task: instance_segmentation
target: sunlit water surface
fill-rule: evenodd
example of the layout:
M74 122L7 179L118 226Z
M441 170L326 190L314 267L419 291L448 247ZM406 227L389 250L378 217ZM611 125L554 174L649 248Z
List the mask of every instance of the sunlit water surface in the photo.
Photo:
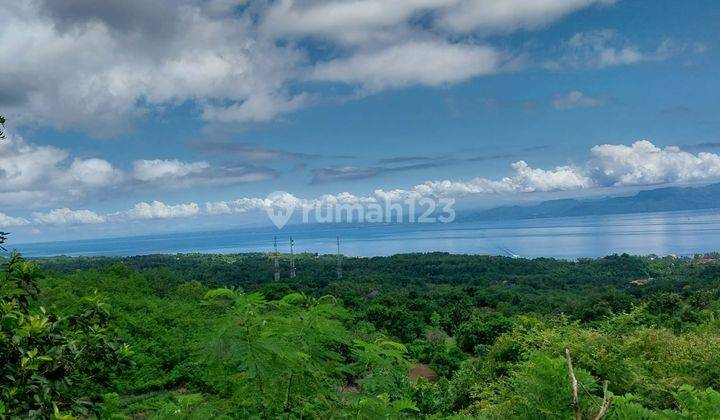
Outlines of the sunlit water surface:
M515 255L525 257L552 257L568 259L603 256L615 253L670 255L689 255L720 250L720 210L715 210L692 211L520 220L510 221L434 224L297 225L278 230L273 227L222 231L154 235L135 237L14 245L17 249L27 256L75 255L111 255L120 256L165 253L235 253L272 251L273 236L278 235L281 252L288 252L288 238L291 234L296 242L295 252L335 253L335 236L341 236L343 254L359 256L377 256L401 253L438 251L467 254Z

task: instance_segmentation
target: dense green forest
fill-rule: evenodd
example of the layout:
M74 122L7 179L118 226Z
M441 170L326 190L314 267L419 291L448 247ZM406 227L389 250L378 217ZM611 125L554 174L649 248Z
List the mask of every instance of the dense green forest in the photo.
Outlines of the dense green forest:
M281 281L273 281L273 257L266 254L216 255L160 255L123 258L97 257L60 257L26 261L17 254L5 259L0 279L0 417L77 418L335 418L630 419L720 419L720 261L714 254L695 258L613 256L575 261L456 255L433 253L371 258L342 258L342 279L337 278L335 257L309 254L296 255L297 277L289 278L289 256L281 255Z

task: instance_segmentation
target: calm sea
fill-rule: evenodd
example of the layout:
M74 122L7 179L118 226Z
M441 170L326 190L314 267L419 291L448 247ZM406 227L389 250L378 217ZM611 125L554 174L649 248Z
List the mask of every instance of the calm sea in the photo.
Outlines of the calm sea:
M393 224L341 225L337 224L288 226L279 231L273 227L235 230L154 235L135 237L15 245L25 256L80 255L104 255L121 256L163 253L224 253L263 252L272 250L273 236L278 235L280 252L288 252L288 238L292 235L296 242L295 252L334 253L336 249L335 238L340 235L342 254L358 256L377 256L401 253L441 251L453 253L477 254L514 255L525 257L552 257L569 259L603 256L615 253L670 255L684 255L720 251L720 210L715 210L692 211L503 221L442 224Z

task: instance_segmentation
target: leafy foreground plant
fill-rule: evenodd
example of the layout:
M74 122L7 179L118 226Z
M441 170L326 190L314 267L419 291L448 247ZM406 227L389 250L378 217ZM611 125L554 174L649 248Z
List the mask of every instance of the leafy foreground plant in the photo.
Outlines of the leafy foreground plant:
M387 416L398 417L418 410L406 396L410 389L407 377L408 363L404 356L405 346L377 336L371 343L354 337L342 322L348 319L348 314L330 295L315 299L295 292L277 301L268 302L258 293L245 294L232 289L217 289L206 293L206 305L227 306L219 327L212 335L211 343L204 359L206 378L219 392L230 396L244 416L260 415L269 419L283 415L309 417L325 412L336 417L375 418Z
M25 260L17 253L13 253L0 277L0 380L0 416L40 418L59 417L63 411L89 416L96 411L100 392L109 382L110 377L126 364L131 353L129 348L117 340L108 328L109 308L102 295L96 294L82 299L79 313L64 317L49 313L43 307L31 308L31 301L37 294L38 267L32 262Z

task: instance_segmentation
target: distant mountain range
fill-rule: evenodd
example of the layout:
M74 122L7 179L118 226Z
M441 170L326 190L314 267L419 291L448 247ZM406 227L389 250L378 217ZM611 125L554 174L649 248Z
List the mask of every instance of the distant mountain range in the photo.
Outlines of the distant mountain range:
M720 208L720 183L699 187L669 187L643 191L631 196L596 199L564 199L545 201L535 205L525 206L516 205L499 207L487 210L469 212L458 218L464 221L531 219L535 218L564 217L613 214L692 210Z

